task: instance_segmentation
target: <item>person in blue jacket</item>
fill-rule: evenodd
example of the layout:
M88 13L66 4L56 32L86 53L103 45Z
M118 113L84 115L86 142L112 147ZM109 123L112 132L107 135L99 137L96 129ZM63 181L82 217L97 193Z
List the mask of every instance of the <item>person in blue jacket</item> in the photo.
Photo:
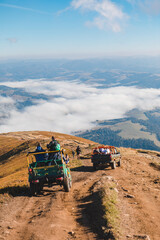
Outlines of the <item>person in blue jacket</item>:
M40 154L35 154L36 162L38 162L45 161L46 155L47 154L42 154L44 153ZM35 151L33 152L36 153L41 152L45 152L45 150L41 147L40 143L38 143Z

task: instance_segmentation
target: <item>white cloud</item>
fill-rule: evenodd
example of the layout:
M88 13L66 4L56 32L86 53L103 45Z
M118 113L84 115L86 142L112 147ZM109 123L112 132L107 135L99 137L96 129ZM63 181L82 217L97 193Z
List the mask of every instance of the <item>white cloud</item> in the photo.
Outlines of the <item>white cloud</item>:
M15 38L7 38L7 42L8 41L11 43L16 43L18 40Z
M18 82L20 81L10 82L5 82L0 83L0 85L4 85L8 87L18 88L22 88L29 92L41 93L44 94L52 96L56 96L58 95L63 96L66 98L71 98L82 97L88 93L89 92L90 93L95 92L97 84L95 84L92 86L81 83L80 83L77 81L50 81L43 79L27 79L29 80Z
M101 29L105 30L110 29L115 32L120 32L124 23L124 21L129 17L124 13L123 13L122 9L117 5L111 1L109 0L100 0L102 1L94 0L74 0L71 2L71 6L75 9L87 10L93 12L94 12L98 15L90 22L87 22L87 25L94 25Z
M14 106L15 102L12 98L8 97L4 97L0 96L0 123L3 123L4 119L9 118L10 116L10 112L15 108Z
M84 83L80 83L75 81L71 82L66 82L62 81L58 82L52 81L48 81L42 80L29 80L25 82L15 82L16 86L23 87L29 91L29 89L35 92L50 94L52 100L48 101L39 101L36 105L25 108L23 112L19 112L13 108L10 112L10 116L4 124L0 126L0 131L4 132L26 130L50 130L65 133L69 133L80 130L86 130L95 126L95 120L106 120L124 117L126 112L135 108L146 110L150 110L156 107L160 107L160 89L139 89L135 87L117 87L105 89L100 89L95 86L89 85ZM6 101L13 103L11 99L6 99ZM11 83L6 83L6 85L11 85ZM0 101L5 101L3 97Z
M6 105L10 104L12 104L10 105L14 104L14 100L10 97L4 97L0 96L0 104L5 104L3 105L8 104Z
M160 0L125 0L131 4L135 7L139 8L144 12L150 15L159 15L160 13Z

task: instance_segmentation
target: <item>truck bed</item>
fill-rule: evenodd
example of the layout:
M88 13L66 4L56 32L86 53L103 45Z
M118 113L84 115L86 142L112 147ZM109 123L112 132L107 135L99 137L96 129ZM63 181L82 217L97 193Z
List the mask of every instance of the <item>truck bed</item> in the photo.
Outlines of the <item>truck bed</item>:
M98 154L92 155L91 160L93 163L99 163L97 162L105 163L109 163L113 160L116 159L114 160L119 160L120 157L120 153L115 153L117 154L108 154L104 155L102 154Z
M107 166L105 167L110 166L114 169L116 167L116 163L117 163L119 167L120 165L121 156L120 153L116 153L114 154L93 154L91 157L91 161L93 164L93 166L95 170L100 166Z

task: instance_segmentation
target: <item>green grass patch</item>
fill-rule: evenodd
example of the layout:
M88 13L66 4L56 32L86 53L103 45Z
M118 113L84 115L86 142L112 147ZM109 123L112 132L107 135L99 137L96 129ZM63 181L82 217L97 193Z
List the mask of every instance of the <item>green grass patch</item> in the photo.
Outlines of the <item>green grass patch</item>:
M102 203L104 210L105 214L104 217L111 232L112 232L115 239L118 239L118 237L120 233L120 213L118 207L118 194L116 190L116 184L112 182L111 183L107 182L107 183L101 190Z
M82 166L82 162L81 159L77 159L76 156L74 159L70 159L70 161L68 165L70 169L77 168L77 167L81 167Z

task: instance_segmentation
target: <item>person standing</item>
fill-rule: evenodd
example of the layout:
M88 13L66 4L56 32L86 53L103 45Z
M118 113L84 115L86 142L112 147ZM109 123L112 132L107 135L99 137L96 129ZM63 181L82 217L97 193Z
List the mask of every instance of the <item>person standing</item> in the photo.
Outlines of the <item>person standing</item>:
M74 160L75 153L74 149L73 151L72 149L72 154Z
M76 149L77 157L78 159L81 152L81 149L79 145L78 145Z

